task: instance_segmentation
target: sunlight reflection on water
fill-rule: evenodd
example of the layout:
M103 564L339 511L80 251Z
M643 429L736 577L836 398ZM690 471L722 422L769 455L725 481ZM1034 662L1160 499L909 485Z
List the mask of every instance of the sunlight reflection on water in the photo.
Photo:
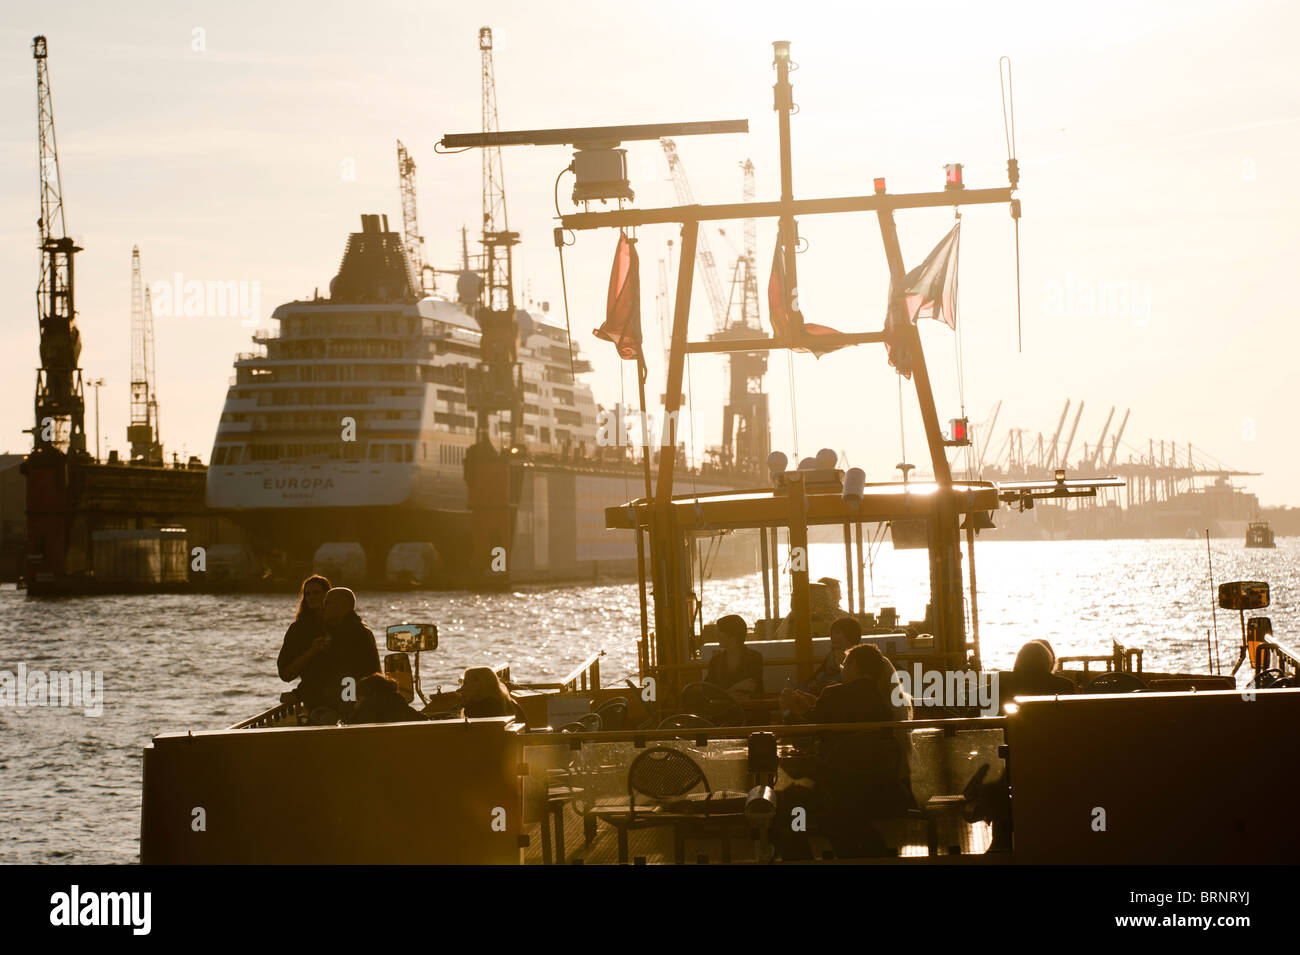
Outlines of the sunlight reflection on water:
M272 705L285 687L275 675L275 659L295 601L287 595L113 597L96 599L29 599L20 591L2 590L3 650L0 668L101 670L104 675L104 711L97 719L72 710L0 708L0 817L6 821L0 841L0 862L129 862L137 860L141 750L155 733L225 727ZM1204 670L1211 605L1204 541L988 542L977 552L981 635L986 666L1009 667L1017 648L1030 637L1047 637L1060 653L1109 653L1112 638L1145 650L1145 668ZM561 676L596 649L606 650L601 679L606 686L634 674L640 613L635 584L535 589L488 595L461 593L361 593L359 609L375 631L401 620L438 623L441 648L421 658L425 688L452 685L466 666L511 662L515 679L540 681ZM1271 615L1280 643L1291 644L1296 621L1294 580L1300 541L1283 539L1276 550L1247 550L1237 541L1214 542L1215 581L1258 578L1272 583ZM924 551L893 552L887 543L873 563L867 607L895 606L904 620L922 617L928 592ZM762 585L756 580L708 581L703 596L706 620L737 611L751 621L762 615ZM811 576L844 577L843 547L837 544L812 545ZM1222 611L1218 621L1224 666L1234 662L1238 622Z

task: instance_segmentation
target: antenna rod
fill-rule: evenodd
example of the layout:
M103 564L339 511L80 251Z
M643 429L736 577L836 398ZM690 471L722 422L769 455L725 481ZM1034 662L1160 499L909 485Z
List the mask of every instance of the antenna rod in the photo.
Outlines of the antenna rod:
M1213 577L1212 557L1210 543L1210 530L1206 528L1207 561L1209 568L1213 630L1213 651L1214 657L1211 661L1211 668L1213 673L1216 669L1214 664L1218 659L1217 614L1217 603L1215 596ZM1221 665L1217 667L1217 672L1221 674Z

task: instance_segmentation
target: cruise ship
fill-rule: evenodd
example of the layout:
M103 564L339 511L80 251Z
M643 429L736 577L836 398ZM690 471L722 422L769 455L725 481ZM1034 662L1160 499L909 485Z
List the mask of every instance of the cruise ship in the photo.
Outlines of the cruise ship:
M206 488L207 505L241 526L246 540L238 547L212 549L209 570L226 579L248 575L289 580L315 570L338 582L375 585L462 586L490 570L499 581L583 580L636 574L636 551L633 536L605 531L603 507L636 496L645 479L631 448L596 446L600 411L590 387L575 377L591 370L562 326L549 320L547 310L514 312L519 328L515 388L521 392L522 425L512 446L508 411L490 415L491 451L510 461L507 554L488 547L491 567L467 567L486 520L471 506L466 465L477 440L473 390L479 368L481 331L471 304L423 295L399 233L389 229L386 216L362 215L362 231L351 234L328 296L282 304L271 314L280 327L253 336L258 352L238 355L214 443ZM701 491L729 490L735 483L716 473L698 483Z

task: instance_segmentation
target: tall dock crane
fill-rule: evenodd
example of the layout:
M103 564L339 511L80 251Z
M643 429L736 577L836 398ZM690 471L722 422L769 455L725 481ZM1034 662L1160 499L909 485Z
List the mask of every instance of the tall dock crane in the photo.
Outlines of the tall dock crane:
M36 62L39 158L40 162L40 247L42 254L42 269L37 293L41 365L38 370L35 397L34 447L53 447L78 457L86 456L84 385L79 361L81 349L80 331L76 324L74 289L74 255L82 249L67 235L47 60L48 48L44 35L33 39L33 56Z
M416 165L403 143L397 139L397 157L403 220L404 245L412 275L412 287L427 294L433 290L433 269L426 266L424 259L424 238L419 231L415 174Z
M513 298L513 270L511 249L520 242L519 234L509 230L500 146L482 150L482 241L484 249L482 283L474 316L481 329L481 361L466 399L477 414L477 442L491 446L492 438L489 420L493 413L508 412L508 422L503 429L508 435L508 448L517 448L522 422L522 381L517 352L518 327ZM479 30L479 45L481 53L482 132L491 135L499 130L494 74L492 29L485 26Z
M458 282L458 294L480 327L480 361L466 373L466 401L476 420L476 442L467 450L464 465L468 507L472 515L471 572L497 583L508 580L508 555L512 547L517 497L521 483L512 467L526 457L521 441L523 429L523 370L518 360L519 326L513 295L512 247L519 243L519 234L509 230L500 146L482 150L482 273L464 272ZM481 57L482 131L485 136L499 131L493 60L493 36L490 26L478 30ZM492 434L494 415L499 434ZM494 437L501 439L500 450L494 443Z
M729 354L729 399L724 409L721 466L761 478L766 472L766 459L770 449L770 430L767 397L763 390L768 357L766 352ZM756 263L756 222L751 218L745 220L744 233L745 247L733 272L733 287L740 285L740 317L735 321L730 321L730 303L724 298L715 260L702 230L698 237L696 257L714 318L715 328L709 340L746 339L761 331ZM666 156L679 204L694 205L695 199L674 141L661 137L660 142ZM753 202L755 196L753 163L746 159L742 164L742 194L744 202Z
M714 257L702 231L698 239L696 256L704 282L715 323L715 331L723 331L727 324L727 306ZM660 138L660 144L666 156L679 205L693 205L697 204L676 148L675 141L669 138Z
M132 274L130 417L127 432L132 463L162 466L163 453L159 435L157 401L155 392L156 384L153 315L148 291L142 280L140 256L138 246L133 246L131 262Z

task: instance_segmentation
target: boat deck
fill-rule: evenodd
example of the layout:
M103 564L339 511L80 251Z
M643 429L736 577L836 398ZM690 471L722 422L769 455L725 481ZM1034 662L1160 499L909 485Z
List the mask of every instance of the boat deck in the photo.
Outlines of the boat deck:
M979 857L981 862L1003 861L1007 853L988 853L992 835L991 828L987 822L968 822L948 816L937 820L933 852L925 818L896 819L880 827L889 855L874 861L882 862L936 856ZM618 833L614 827L601 822L594 822L594 836L588 843L584 829L584 818L571 801L559 807L563 827L560 839L554 813L547 828L539 821L525 826L529 844L521 853L524 865L562 864L619 865ZM685 864L754 863L770 861L771 849L759 840L757 830L743 831L743 824L735 828L725 844L721 835L689 835L684 841ZM628 833L628 864L671 864L675 862L674 827L670 822L653 828L635 829ZM829 840L814 834L809 836L814 860L835 859ZM549 828L550 844L546 845Z

